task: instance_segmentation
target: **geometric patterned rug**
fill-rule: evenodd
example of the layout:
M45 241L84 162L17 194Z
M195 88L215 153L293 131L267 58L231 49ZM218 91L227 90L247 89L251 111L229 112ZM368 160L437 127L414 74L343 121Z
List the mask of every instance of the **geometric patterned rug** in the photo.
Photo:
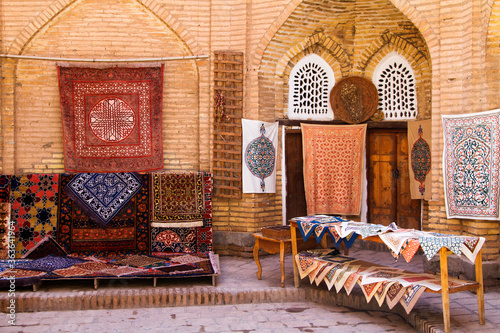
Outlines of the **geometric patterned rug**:
M201 172L202 176L203 192L203 202L204 208L202 212L202 217L203 225L198 227L158 227L156 223L151 225L151 255L160 255L163 253L204 253L212 251L213 247L212 216L212 193L213 183L212 174L208 172Z
M105 229L96 223L65 191L61 191L59 201L59 223L57 233L57 242L69 253L81 255L95 255L99 256L112 255L116 256L121 255L142 253L146 254L149 250L149 205L150 201L149 194L149 174L139 174L139 180L144 184L133 197L131 197L128 201L107 224ZM61 188L65 187L75 176L74 174L61 174Z
M98 224L105 228L107 223L115 216L138 191L143 185L138 174L133 172L124 172L122 173L82 173L78 174L64 187L64 191L80 206L82 210Z
M57 226L58 204L58 189L59 174L29 174L20 176L11 176L10 187L11 219L14 223L16 243L15 253L16 258L20 258L39 243L47 236L53 236L56 232Z
M163 169L162 128L163 65L152 67L135 65L134 67L117 67L113 65L106 68L58 67L60 96L62 115L65 171L70 172L137 172Z

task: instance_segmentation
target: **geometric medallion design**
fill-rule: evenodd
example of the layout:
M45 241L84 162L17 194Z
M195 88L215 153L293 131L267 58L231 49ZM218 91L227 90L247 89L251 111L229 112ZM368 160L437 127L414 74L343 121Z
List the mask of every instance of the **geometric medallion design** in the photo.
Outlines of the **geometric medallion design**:
M261 136L251 141L246 150L245 155L245 161L248 168L253 175L261 179L260 185L263 192L265 191L265 184L264 179L274 173L276 153L272 141L270 140L264 135L266 131L264 124L262 124L260 128Z

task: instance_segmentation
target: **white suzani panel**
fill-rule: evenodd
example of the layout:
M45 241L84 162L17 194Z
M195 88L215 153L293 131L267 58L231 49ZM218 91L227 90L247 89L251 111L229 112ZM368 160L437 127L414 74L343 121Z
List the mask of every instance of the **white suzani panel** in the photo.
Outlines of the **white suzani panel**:
M242 160L243 193L276 193L276 164L278 136L278 122L265 122L253 120L242 119L243 149L242 154L243 162Z

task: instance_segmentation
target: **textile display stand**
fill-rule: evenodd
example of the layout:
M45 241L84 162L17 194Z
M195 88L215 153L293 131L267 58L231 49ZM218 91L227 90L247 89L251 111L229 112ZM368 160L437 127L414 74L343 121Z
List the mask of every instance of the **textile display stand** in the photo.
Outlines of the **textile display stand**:
M475 290L477 293L479 320L480 325L485 325L484 289L483 284L482 257L482 253L480 249L481 244L477 252L475 252L476 257L474 261L476 277L476 281L471 281L459 280L463 282L459 285L454 285L449 281L447 256L452 252L446 247L440 247L439 251L440 263L440 282L441 286L440 290L432 290L428 288L423 289L427 292L441 293L442 301L444 326L445 332L450 332L450 321L449 298L449 294L469 290ZM298 255L297 244L297 230L299 227L297 220L293 219L288 222L290 222L291 240L294 269L294 281L295 287L299 288L299 268L295 259ZM360 234L357 238L374 242L384 243L380 236L383 233L362 237ZM325 246L326 232L321 235L321 246L325 248ZM431 233L418 231L424 235L430 235ZM370 224L365 225L370 226Z

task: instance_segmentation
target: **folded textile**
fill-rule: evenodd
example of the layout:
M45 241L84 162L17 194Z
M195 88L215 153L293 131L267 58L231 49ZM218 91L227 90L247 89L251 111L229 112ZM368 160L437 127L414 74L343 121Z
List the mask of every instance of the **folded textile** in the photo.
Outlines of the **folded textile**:
M74 200L88 216L92 218L98 225L105 227L111 220L143 186L143 182L138 173L125 172L123 173L81 173L75 176L64 188L65 193Z

